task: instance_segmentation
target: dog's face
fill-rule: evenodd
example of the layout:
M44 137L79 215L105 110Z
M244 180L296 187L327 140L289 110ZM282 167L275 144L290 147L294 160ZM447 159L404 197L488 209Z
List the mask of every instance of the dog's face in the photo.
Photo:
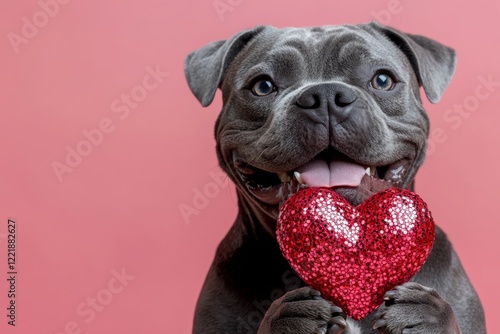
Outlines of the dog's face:
M215 42L189 55L185 68L189 86L204 106L210 104L218 87L222 89L224 105L216 124L217 151L221 165L235 183L241 193L272 216L276 215L279 204L302 187L313 186L332 187L356 206L372 194L391 187L411 188L418 168L424 159L429 128L428 118L422 106L419 89L422 85L430 102L437 102L448 85L455 68L455 56L452 50L427 38L405 34L373 23L354 26L339 26L277 29L272 27L260 27L240 33L227 41Z

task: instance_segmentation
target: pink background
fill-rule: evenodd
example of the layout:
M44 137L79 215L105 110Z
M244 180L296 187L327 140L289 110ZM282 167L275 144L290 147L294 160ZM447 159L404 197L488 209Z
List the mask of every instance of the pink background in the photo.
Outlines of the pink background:
M220 94L209 108L203 110L188 89L183 74L183 61L187 53L213 40L224 39L245 28L262 23L283 27L367 22L374 18L405 31L426 35L456 48L459 60L455 78L439 105L426 104L432 123L435 146L417 180L417 191L428 203L438 224L448 233L485 306L489 333L500 332L497 301L500 297L498 281L500 255L498 217L499 162L500 86L485 88L479 77L500 82L499 1L457 1L453 2L394 0L360 1L268 1L221 0L191 1L72 1L48 8L52 16L40 14L44 3L54 4L53 0L0 3L0 157L0 311L0 332L50 334L73 333L190 333L195 302L216 247L236 216L234 187L215 183L209 173L218 170L214 151L213 124L221 106ZM6 219L15 219L18 226L17 327L6 325ZM71 172L63 174L61 183L52 169L53 161L65 163L67 148L76 149L78 145L88 154ZM97 128L104 121L113 131L103 134L97 146L85 147L83 131ZM40 26L36 32L23 30L29 37L15 49L9 40L15 34L22 36L23 16L33 23L33 16ZM198 190L210 194L205 202L197 202L197 212L184 220L179 209L192 206ZM134 93L139 101L132 110L120 101L122 94ZM145 68L156 68L167 73L155 84ZM124 269L129 278L125 286L114 279L113 273ZM454 105L464 105L470 110L463 117L454 111ZM88 302L97 297L98 309L92 318ZM218 14L213 4L226 4L226 12ZM474 97L479 88L483 100Z

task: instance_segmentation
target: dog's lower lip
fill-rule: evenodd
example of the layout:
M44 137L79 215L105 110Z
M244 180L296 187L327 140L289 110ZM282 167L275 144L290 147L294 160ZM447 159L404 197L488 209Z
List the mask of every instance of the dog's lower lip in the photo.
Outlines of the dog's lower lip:
M391 162L377 162L370 159L355 160L333 148L329 148L312 157L309 161L288 170L279 171L278 165L267 164L272 166L272 172L254 165L254 160L250 163L235 151L232 156L235 175L252 199L261 203L269 210L274 210L282 205L290 197L302 189L308 187L326 187L330 188L342 196L353 205L358 205L374 194L390 188L405 188L410 184L409 175L413 160L407 157L396 159ZM294 161L290 157L287 161Z
M296 183L300 186L306 187L310 186L302 179L301 175L298 171L280 172L277 173L269 172L260 169L243 162L237 162L235 165L243 182L245 183L247 187L255 191L260 191L267 192L273 189L292 182L292 181ZM365 167L365 174L378 182L387 182L394 186L399 186L402 182L403 176L405 172L406 163L400 162L404 160L401 160L389 165L377 167ZM339 188L343 186L335 186L331 188Z

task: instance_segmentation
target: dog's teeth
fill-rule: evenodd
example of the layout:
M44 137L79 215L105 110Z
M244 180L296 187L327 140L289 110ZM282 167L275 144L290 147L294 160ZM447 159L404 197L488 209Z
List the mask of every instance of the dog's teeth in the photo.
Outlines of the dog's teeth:
M299 172L295 171L294 173L294 177L295 177L299 184L304 184L304 183Z
M376 167L367 167L365 170L365 174L371 176L375 176L376 174Z
M282 173L277 173L278 177L280 178L281 182L286 183L291 181L291 180L290 176L286 173L284 172L280 172Z

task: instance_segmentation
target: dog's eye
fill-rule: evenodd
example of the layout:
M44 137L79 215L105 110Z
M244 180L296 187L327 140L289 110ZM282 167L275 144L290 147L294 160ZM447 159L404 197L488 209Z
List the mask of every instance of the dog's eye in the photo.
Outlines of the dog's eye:
M257 96L265 96L270 94L276 90L276 88L274 84L269 80L264 79L258 81L253 85L252 89L252 93Z
M383 73L379 73L374 76L371 81L371 85L374 89L381 90L385 90L385 91L393 89L395 85L394 79L388 74Z

